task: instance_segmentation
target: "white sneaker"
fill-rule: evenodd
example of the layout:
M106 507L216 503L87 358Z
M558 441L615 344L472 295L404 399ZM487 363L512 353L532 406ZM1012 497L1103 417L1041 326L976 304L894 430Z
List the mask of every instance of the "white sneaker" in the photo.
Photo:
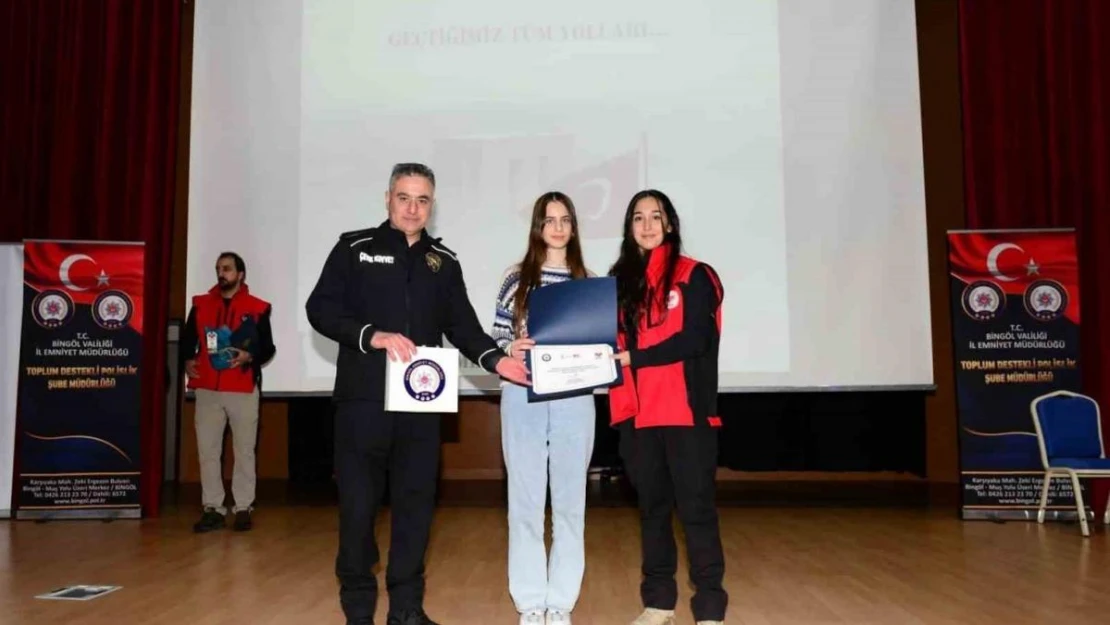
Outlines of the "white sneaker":
M695 625L724 625L724 621L711 621L706 620L702 621L697 621Z
M663 610L652 608L646 608L630 625L675 625L674 610Z
M544 621L545 621L544 613L542 611L535 610L523 613L520 616L519 625L545 625Z
M549 610L547 613L546 625L571 625L571 618L570 613L554 610Z

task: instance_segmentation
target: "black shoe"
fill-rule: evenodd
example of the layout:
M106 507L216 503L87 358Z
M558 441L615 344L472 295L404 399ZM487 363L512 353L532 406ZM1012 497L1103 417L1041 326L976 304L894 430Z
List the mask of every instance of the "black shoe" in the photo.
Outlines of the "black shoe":
M357 619L349 619L346 621L347 625L374 625L372 618L361 618Z
M418 608L414 609L410 608L397 613L390 613L387 620L387 625L438 625L427 616L422 609Z
M236 512L234 517L233 530L238 532L249 531L252 527L251 510L241 510Z
M193 527L195 533L203 533L215 530L226 528L226 519L224 515L211 508L206 508L203 513L199 521Z

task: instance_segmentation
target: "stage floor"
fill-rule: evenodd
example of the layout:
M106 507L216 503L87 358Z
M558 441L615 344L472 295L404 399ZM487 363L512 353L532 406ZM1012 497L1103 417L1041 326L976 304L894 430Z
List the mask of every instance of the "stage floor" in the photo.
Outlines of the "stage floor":
M723 506L721 512L730 605L727 623L754 625L789 624L1110 623L1110 532L1096 524L1089 539L1082 538L1075 524L960 522L949 507L910 506ZM198 512L194 504L169 504L159 518L139 521L0 522L0 622L16 624L49 623L268 624L343 623L333 571L337 534L336 509L329 503L294 498L257 509L255 529L247 534L222 531L197 536L190 531ZM471 497L467 506L449 498L438 511L429 550L426 607L430 616L444 625L516 623L516 616L507 591L505 507ZM624 625L638 613L639 547L636 510L624 504L594 504L587 511L587 570L574 620L577 625ZM120 585L122 589L89 602L42 600L33 596L70 584ZM679 625L692 623L684 557L680 564ZM388 541L388 510L377 526L378 541ZM385 624L386 600L382 598L376 623Z

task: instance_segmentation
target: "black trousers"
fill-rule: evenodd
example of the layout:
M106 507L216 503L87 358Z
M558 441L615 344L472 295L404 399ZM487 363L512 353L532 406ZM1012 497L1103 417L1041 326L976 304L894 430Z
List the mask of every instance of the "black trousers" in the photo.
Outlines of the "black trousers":
M385 413L383 404L372 402L345 402L337 406L335 418L335 466L339 495L340 530L336 572L340 582L340 603L348 620L367 619L373 615L378 595L377 581L373 569L379 562L380 556L374 533L375 518L388 482L391 508L391 534L386 579L391 614L422 606L424 593L424 559L434 512L440 448L440 414Z
M672 514L676 507L685 533L689 564L689 577L695 588L691 606L695 620L724 620L729 597L723 588L724 563L715 498L715 478L718 454L718 431L704 423L691 427L653 427L636 430L630 420L620 425L620 451L629 479L637 492L641 521L642 547L642 567L641 598L645 607L674 610L677 600L677 551L672 525Z

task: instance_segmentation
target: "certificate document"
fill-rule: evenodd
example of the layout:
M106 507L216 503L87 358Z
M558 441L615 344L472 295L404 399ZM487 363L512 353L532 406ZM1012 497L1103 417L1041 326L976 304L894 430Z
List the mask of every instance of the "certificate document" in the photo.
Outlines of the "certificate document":
M616 348L617 324L616 282L613 277L570 280L538 288L530 296L527 322L528 336L535 341L535 346L526 352L532 383L528 390L529 401L540 401L593 393L594 389L610 387L621 382L622 371L613 357Z
M561 394L607 386L616 381L618 376L618 366L613 357L613 348L607 344L573 345L535 346L532 350L532 388L537 395Z

